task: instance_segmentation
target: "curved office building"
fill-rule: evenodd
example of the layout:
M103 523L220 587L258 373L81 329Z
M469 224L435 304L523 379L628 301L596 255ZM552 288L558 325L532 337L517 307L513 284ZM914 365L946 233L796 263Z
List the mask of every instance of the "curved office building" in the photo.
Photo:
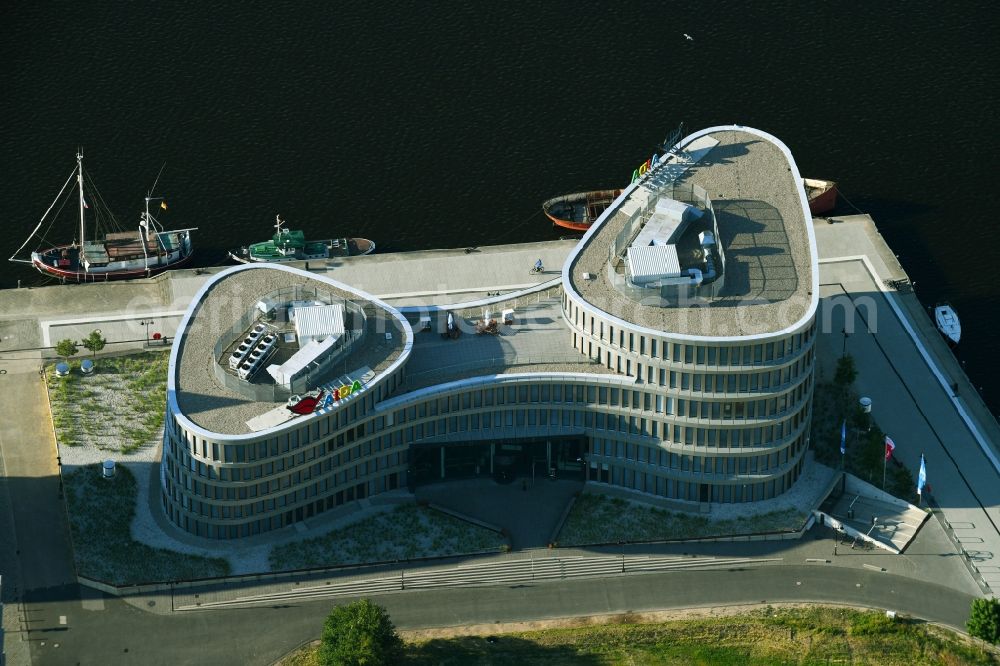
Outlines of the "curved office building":
M493 476L499 483L533 475L553 475L618 486L683 503L748 502L775 497L792 487L802 470L811 413L818 278L816 247L800 175L787 147L769 134L736 125L695 132L646 168L596 222L570 254L559 279L528 295L513 293L423 313L398 310L346 284L280 265L242 265L217 275L202 288L182 322L171 357L161 479L164 508L171 521L192 534L213 538L238 538L280 528L340 505L392 489L448 479Z

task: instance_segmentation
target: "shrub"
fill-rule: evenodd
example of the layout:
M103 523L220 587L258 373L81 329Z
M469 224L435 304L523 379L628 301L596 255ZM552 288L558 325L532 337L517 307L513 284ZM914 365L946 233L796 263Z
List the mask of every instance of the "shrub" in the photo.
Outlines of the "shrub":
M1000 600L995 598L985 599L981 598L973 600L970 613L970 617L967 623L967 629L971 635L994 644L1000 643Z
M849 387L855 380L858 374L853 357L849 355L845 355L838 359L834 379L834 383L845 388Z
M319 651L319 663L325 666L355 665L376 666L396 664L402 656L403 644L385 609L368 599L363 599L334 609L325 620Z
M74 355L78 352L78 348L73 340L69 339L64 339L57 342L55 346L55 350L58 355L68 361L69 357Z
M81 344L95 356L99 352L106 346L107 341L101 334L99 330L94 330L88 337L83 340Z

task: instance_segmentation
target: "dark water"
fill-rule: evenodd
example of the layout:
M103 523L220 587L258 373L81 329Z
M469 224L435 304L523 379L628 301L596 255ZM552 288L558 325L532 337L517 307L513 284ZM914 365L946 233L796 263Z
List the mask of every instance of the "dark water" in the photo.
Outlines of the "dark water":
M540 201L557 193L625 184L636 165L682 120L690 130L734 121L773 132L792 149L803 175L837 179L852 204L873 215L928 305L948 298L963 317L963 341L958 354L994 409L1000 409L1000 364L993 353L1000 289L992 269L1000 263L1000 224L993 218L999 142L995 123L998 13L990 3L790 3L786 2L644 3L339 3L245 2L224 7L187 0L155 4L59 2L9 3L1 10L0 162L3 166L0 255L5 259L25 239L72 168L75 148L82 144L88 168L120 219L132 221L162 164L167 163L158 188L171 206L162 221L171 226L197 226L198 263L222 262L226 247L268 237L275 212L315 237L339 234L370 237L385 251L540 240L557 236L539 213ZM32 271L6 264L0 271L0 288L40 280Z

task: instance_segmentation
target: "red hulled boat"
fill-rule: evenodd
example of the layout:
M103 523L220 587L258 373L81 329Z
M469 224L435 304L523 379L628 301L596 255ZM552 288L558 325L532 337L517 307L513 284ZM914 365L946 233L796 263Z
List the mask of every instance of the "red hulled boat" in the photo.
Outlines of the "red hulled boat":
M103 199L90 182L85 183L82 155L78 153L76 167L28 239L10 258L11 262L31 264L41 273L55 277L64 282L97 282L153 276L166 270L179 267L191 259L193 250L190 232L195 229L165 230L151 213L149 207L150 201L158 201L162 211L168 207L161 197L153 197L151 192L145 199L145 209L136 230L124 230L104 204ZM54 217L68 205L69 210L79 208L78 237L71 243L51 245L43 237L56 221ZM30 260L15 258L35 237L39 240L39 247L31 253ZM47 220L49 225L40 237L38 232ZM94 231L88 238L88 222ZM70 186L75 177L77 187Z
M822 215L834 209L837 202L837 187L836 182L827 180L803 178L803 184L805 188L809 204L810 212L814 215Z
M575 193L551 198L543 203L543 212L555 225L577 231L586 231L591 225L624 190L618 189L601 190Z

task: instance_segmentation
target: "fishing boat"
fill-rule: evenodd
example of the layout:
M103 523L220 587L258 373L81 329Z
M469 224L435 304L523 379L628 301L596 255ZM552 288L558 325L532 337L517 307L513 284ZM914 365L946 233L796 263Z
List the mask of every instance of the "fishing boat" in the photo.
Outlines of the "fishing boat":
M542 204L543 212L555 225L577 231L586 231L618 196L623 192L620 188L576 193L559 196L549 199Z
M64 282L98 282L151 276L182 265L192 257L193 249L190 233L196 228L165 230L150 211L150 202L159 202L160 210L168 209L162 197L152 197L152 189L145 198L145 211L141 213L138 229L124 230L105 204L103 198L85 175L82 154L78 152L76 165L57 196L24 244L9 258L12 262L30 264L43 274L55 277ZM51 244L45 239L57 221L59 211L79 209L78 236L69 244ZM17 255L34 240L38 239L38 249L30 253L30 259L18 259ZM78 182L75 188L70 185L74 179ZM47 221L45 231L38 233ZM88 223L94 233L88 234Z
M310 241L305 239L304 232L299 230L291 230L283 226L286 222L277 214L275 227L276 231L271 240L252 244L228 251L229 256L236 261L242 263L267 262L277 263L284 262L366 255L374 251L376 243L364 238L342 238Z
M948 304L942 304L935 307L934 311L936 324L939 331L953 344L958 344L961 336L961 326L957 315L953 308Z
M803 184L805 188L809 204L810 212L814 215L821 215L833 210L836 206L838 193L836 182L832 181L819 179L803 178Z
M554 197L545 201L542 206L545 214L553 224L577 231L586 231L617 197L621 194L622 190L607 189L575 193ZM828 212L836 206L837 196L836 182L809 178L803 178L803 184L806 190L810 211L814 215L820 215Z

